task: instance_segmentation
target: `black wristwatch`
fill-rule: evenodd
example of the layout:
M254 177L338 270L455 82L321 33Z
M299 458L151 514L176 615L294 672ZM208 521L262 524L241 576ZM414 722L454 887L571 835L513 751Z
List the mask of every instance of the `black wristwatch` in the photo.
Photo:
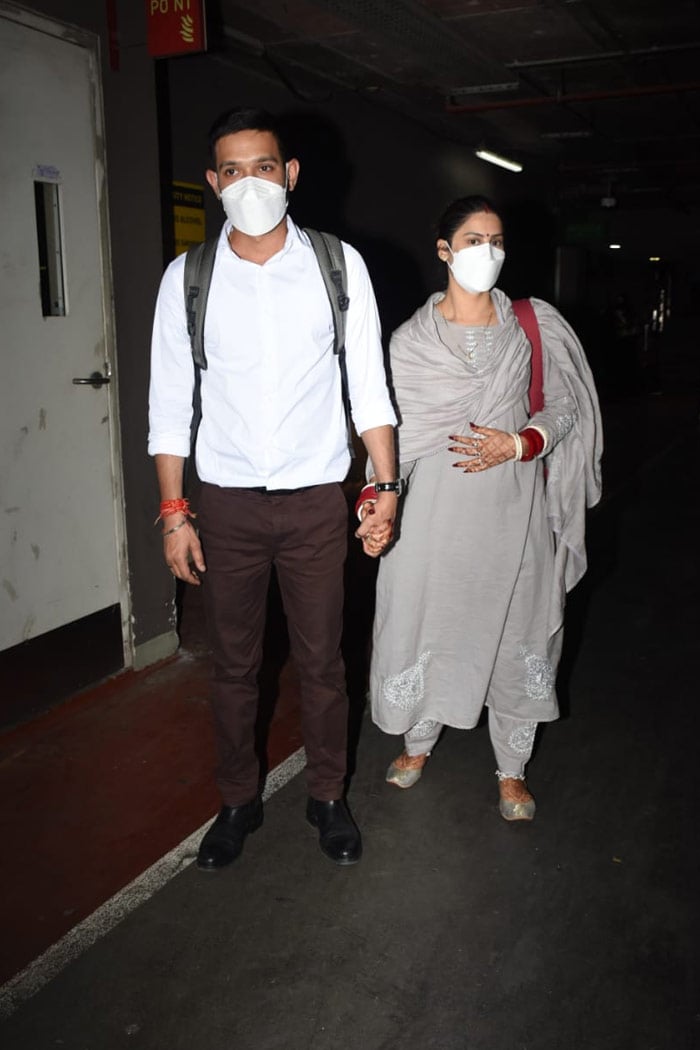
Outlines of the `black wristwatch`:
M374 487L376 492L394 492L398 497L402 494L404 487L404 483L403 479L398 479L394 481L380 482L374 482Z

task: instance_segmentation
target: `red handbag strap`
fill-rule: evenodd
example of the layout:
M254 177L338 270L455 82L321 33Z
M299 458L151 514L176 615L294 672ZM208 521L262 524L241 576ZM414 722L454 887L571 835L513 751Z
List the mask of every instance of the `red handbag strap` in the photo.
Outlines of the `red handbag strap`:
M531 363L531 379L529 393L530 417L544 408L542 345L540 329L534 309L529 299L522 299L511 302L517 320L525 333L531 345L532 350Z

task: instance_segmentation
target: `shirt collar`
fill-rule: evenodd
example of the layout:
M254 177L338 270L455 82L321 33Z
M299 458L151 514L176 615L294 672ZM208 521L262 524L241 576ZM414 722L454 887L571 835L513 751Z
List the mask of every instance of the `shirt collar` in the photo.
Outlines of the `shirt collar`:
M280 250L268 259L266 265L270 262L281 258L294 249L303 242L300 229L294 222L288 214L286 215L287 229L284 245ZM222 227L219 240L219 244L225 244L228 248L228 235L233 227L230 221L226 219ZM235 258L235 252L228 252Z

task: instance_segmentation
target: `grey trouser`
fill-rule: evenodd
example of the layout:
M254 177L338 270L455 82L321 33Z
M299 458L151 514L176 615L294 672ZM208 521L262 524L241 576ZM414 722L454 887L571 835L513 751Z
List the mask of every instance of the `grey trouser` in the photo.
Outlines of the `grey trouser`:
M522 720L499 714L489 707L488 712L489 733L497 765L497 775L502 778L507 777L523 779L525 766L531 755L538 722ZM404 737L407 754L413 756L429 753L435 745L443 728L441 723L426 719L415 724Z

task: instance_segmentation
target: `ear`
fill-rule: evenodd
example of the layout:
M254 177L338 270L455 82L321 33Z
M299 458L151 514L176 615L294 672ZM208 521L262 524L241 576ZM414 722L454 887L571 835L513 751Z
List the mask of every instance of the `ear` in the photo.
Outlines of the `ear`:
M219 189L217 173L209 168L206 173L206 179L217 198L220 198L220 189Z
M300 167L299 161L294 157L287 162L287 182L289 192L293 191L298 180Z
M449 257L452 253L448 244L444 239L440 239L436 242L437 254L439 259L444 262L448 261Z

